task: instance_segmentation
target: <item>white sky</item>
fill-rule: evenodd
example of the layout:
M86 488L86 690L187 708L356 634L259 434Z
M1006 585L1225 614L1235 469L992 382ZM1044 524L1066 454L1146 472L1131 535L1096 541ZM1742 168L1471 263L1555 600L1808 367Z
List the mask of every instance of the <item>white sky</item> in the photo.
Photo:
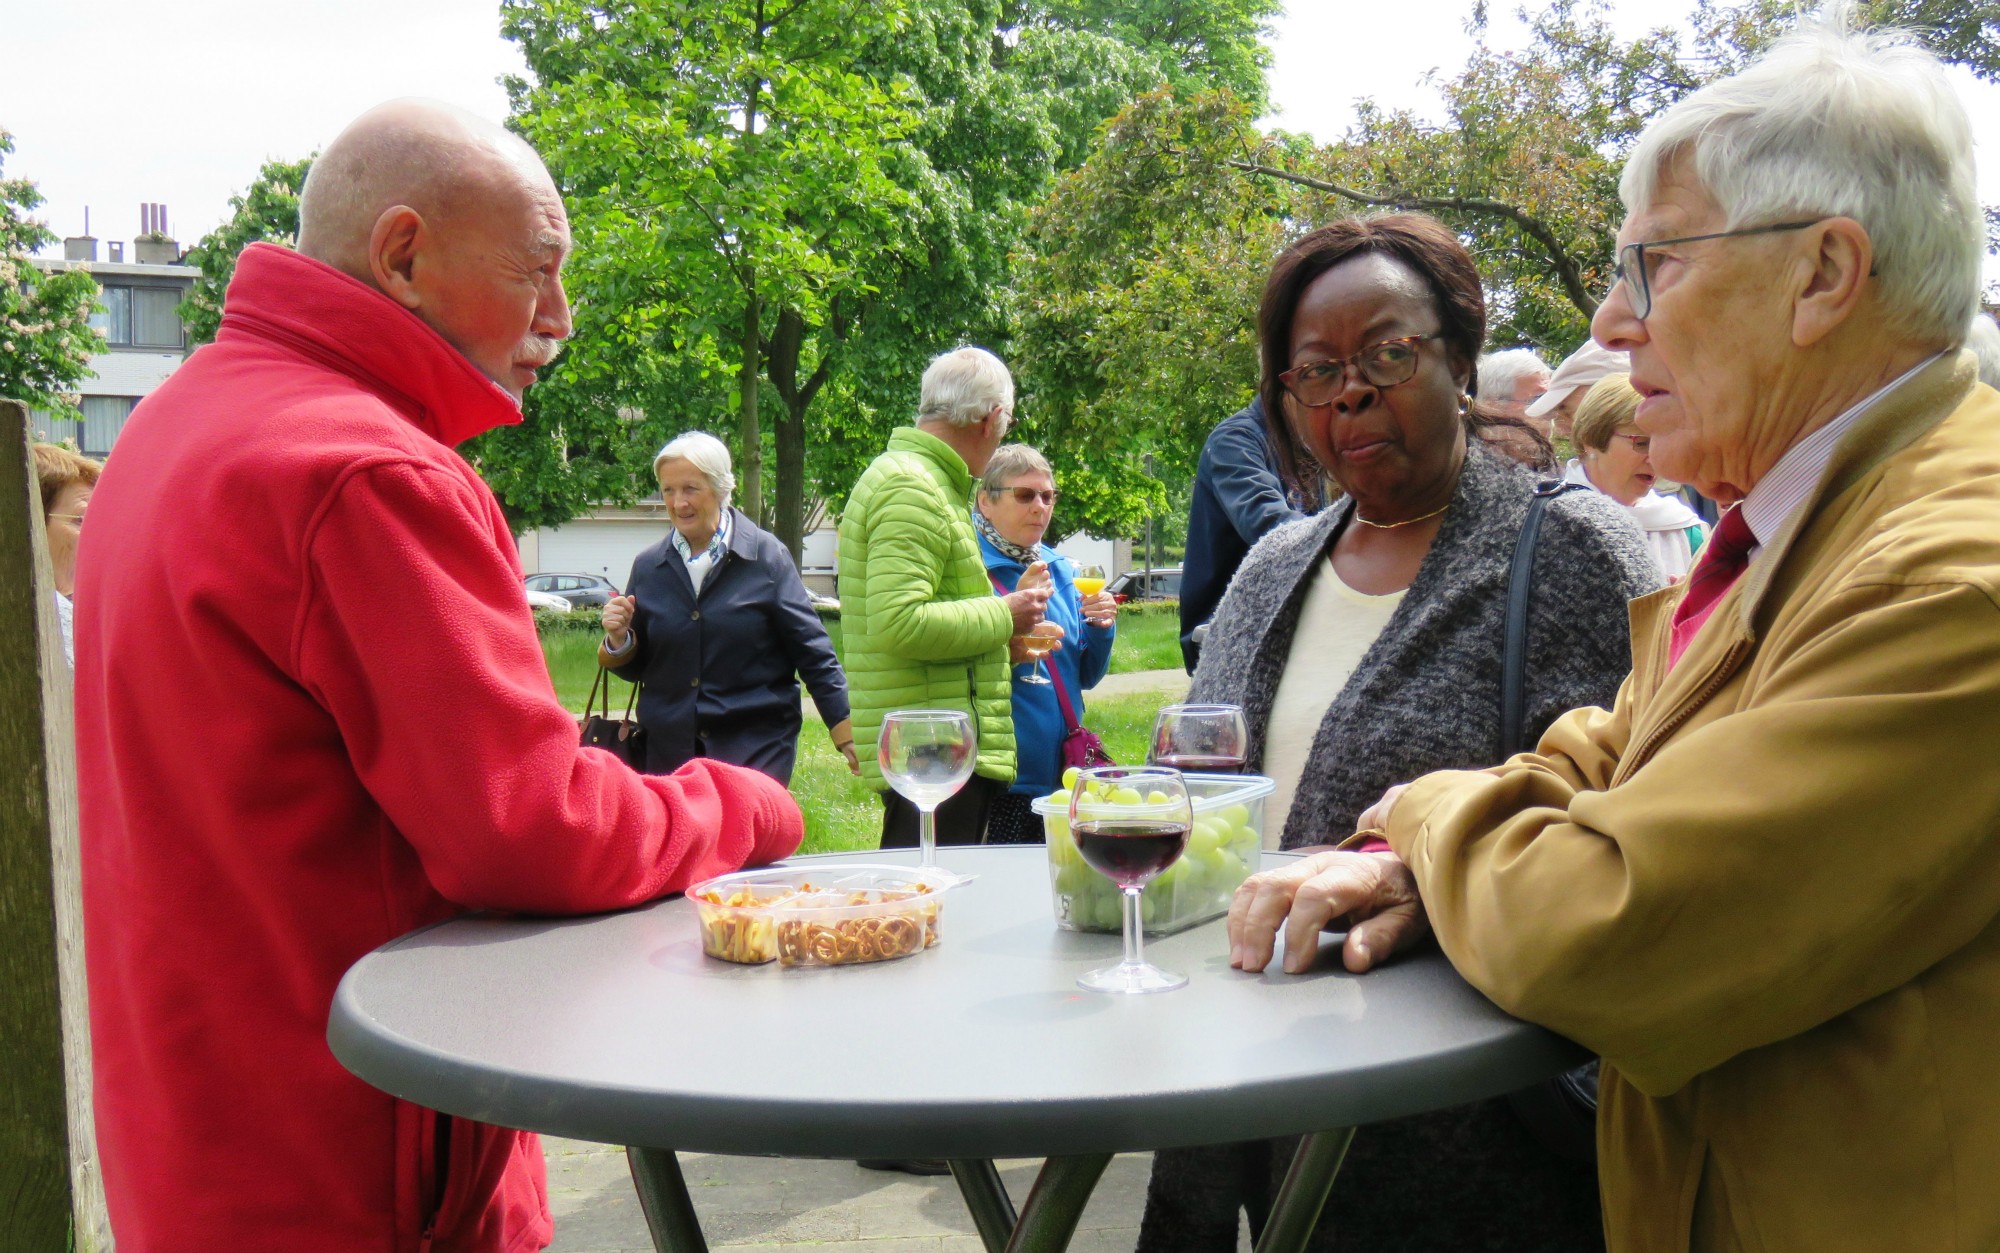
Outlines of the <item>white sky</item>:
M499 119L506 107L498 76L522 69L516 49L498 37L496 0L33 0L0 0L8 72L0 76L0 125L16 137L4 174L36 181L48 202L38 213L61 235L81 233L85 205L99 239L129 239L138 232L140 201L165 203L174 237L189 245L225 219L228 196L247 187L265 158L296 159L326 144L345 122L374 103L400 95L432 95ZM1293 13L1278 22L1271 82L1278 124L1330 141L1349 125L1359 96L1437 116L1440 98L1426 75L1448 76L1463 64L1471 43L1461 28L1471 0L1401 0L1389 7L1293 0ZM1979 141L1982 199L2000 204L2000 88L1955 71ZM1684 0L1613 0L1626 35L1691 6ZM1526 36L1512 18L1500 17L1487 38L1499 47L1520 46ZM1510 0L1498 0L1495 14L1511 13ZM1998 261L1989 263L1988 278L2000 279Z

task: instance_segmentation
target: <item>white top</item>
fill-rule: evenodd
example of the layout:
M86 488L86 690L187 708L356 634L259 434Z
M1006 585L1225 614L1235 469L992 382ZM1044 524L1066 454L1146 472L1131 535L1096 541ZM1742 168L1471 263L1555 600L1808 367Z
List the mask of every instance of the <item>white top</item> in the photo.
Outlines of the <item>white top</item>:
M1679 498L1648 490L1632 505L1622 506L1641 528L1649 551L1667 579L1675 581L1685 576L1692 564L1694 537L1688 532L1695 527L1705 536L1708 526ZM1579 460L1573 459L1567 463L1565 481L1598 490Z
M73 672L74 666L73 619L73 601L58 591L54 591L66 660Z
M1264 740L1263 773L1272 779L1276 789L1266 804L1264 847L1278 849L1300 778L1325 715L1392 616L1406 592L1370 596L1353 590L1340 579L1329 556L1311 580L1275 697ZM1349 833L1329 834L1329 844Z
M694 592L698 596L708 574L720 560L726 550L730 531L730 511L724 507L717 527L704 551L699 554L693 553L690 544L677 528L672 529L670 538L675 549L682 559L689 575Z
M1922 361L1789 449L1775 466L1746 494L1739 506L1758 546L1751 550L1750 559L1754 560L1816 489L1830 463L1839 441L1874 404L1945 354L1939 352Z

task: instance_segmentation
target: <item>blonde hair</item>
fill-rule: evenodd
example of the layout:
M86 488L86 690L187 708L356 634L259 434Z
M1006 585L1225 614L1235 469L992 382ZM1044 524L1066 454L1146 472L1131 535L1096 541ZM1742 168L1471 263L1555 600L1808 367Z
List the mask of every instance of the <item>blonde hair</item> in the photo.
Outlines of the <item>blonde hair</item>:
M1623 426L1632 423L1641 397L1631 385L1628 374L1609 374L1592 386L1581 403L1573 423L1572 436L1578 448L1601 452L1608 447L1611 437Z
M56 497L66 488L77 485L91 486L98 481L103 467L102 462L84 456L58 445L37 442L31 446L37 474L42 508L45 518L53 508Z

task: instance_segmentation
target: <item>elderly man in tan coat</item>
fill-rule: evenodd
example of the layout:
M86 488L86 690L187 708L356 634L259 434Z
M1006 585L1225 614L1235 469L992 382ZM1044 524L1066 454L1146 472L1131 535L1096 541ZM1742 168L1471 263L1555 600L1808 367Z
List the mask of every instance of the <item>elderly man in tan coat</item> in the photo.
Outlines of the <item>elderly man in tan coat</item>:
M1394 790L1360 820L1378 850L1326 853L1244 885L1230 919L1233 964L1261 970L1283 930L1289 970L1310 964L1321 928L1347 920L1344 963L1357 973L1432 930L1457 969L1504 1008L1575 1038L1604 1056L1598 1134L1605 1219L1613 1253L1689 1250L1858 1251L2000 1249L2000 769L2000 394L1976 382L1973 356L1959 350L1978 295L1981 243L1967 118L1931 57L1890 37L1849 33L1839 12L1671 109L1643 136L1624 174L1618 277L1592 327L1600 344L1626 352L1660 472L1734 505L1686 582L1633 604L1633 672L1612 708L1573 711L1529 753L1488 771L1436 773Z

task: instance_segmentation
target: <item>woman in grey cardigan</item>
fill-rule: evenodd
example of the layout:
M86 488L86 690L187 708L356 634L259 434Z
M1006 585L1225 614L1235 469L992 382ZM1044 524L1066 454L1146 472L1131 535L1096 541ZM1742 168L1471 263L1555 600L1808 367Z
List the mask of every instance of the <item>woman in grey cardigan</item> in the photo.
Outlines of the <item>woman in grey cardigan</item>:
M1357 817L1391 785L1436 769L1482 767L1504 759L1500 722L1503 624L1511 559L1534 491L1536 476L1477 437L1487 419L1471 405L1472 367L1484 338L1484 301L1471 259L1446 227L1420 214L1334 223L1304 237L1276 262L1260 310L1265 406L1287 475L1329 474L1346 494L1326 511L1269 533L1248 555L1215 614L1189 699L1242 705L1250 732L1249 766L1278 781L1266 825L1285 849L1334 844L1355 833ZM1548 1154L1499 1100L1360 1130L1313 1242L1317 1248L1570 1250L1601 1247L1593 1171ZM1596 493L1573 492L1548 499L1539 535L1527 635L1526 729L1534 736L1573 706L1610 703L1629 666L1626 602L1659 586L1660 575L1628 517ZM1240 1207L1257 1228L1291 1154L1283 1142L1164 1151L1157 1156L1139 1250L1234 1250Z

